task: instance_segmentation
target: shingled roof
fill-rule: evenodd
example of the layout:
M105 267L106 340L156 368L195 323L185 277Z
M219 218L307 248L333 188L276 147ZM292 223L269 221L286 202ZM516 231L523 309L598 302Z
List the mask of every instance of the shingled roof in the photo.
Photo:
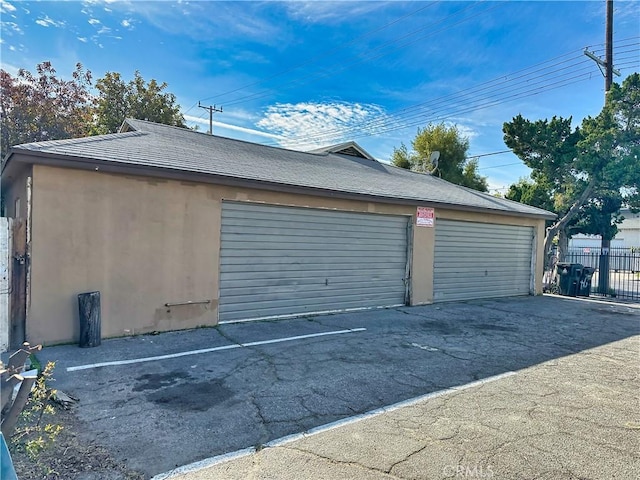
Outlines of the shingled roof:
M210 135L186 129L127 118L120 133L82 138L32 143L15 146L7 158L3 170L13 161L48 164L82 168L92 167L135 172L145 171L160 176L179 173L181 177L210 182L251 182L253 188L260 188L261 184L268 189L295 187L316 194L351 197L368 197L383 202L441 205L459 209L482 210L498 213L553 218L553 213L456 185L431 175L412 172L387 164L355 156L329 152L317 153L295 151Z

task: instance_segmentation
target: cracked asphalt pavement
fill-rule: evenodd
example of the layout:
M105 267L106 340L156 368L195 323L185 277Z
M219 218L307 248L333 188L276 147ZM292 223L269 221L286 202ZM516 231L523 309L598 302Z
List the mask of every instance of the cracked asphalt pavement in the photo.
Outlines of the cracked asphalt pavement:
M80 399L75 412L85 426L80 436L108 448L115 458L150 477L194 462L253 446L258 452L189 473L176 474L175 479L386 478L633 478L640 469L640 410L639 406L640 306L545 296L475 301L368 311L285 320L228 324L219 327L103 341L102 346L84 350L72 345L44 348L41 360L56 360L56 387ZM275 446L266 445L271 441L410 399L474 382L478 385L449 392L380 415ZM203 349L207 352L145 362L68 371L67 367L174 354ZM510 372L517 372L484 384L482 380ZM310 336L352 329L339 334Z

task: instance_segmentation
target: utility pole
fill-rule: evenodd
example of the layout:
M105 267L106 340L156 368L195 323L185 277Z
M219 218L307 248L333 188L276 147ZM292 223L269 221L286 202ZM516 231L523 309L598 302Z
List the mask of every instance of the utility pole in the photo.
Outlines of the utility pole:
M613 75L620 76L621 74L619 70L613 68L613 0L607 0L606 7L606 21L605 44L605 59L604 61L591 52L587 49L584 50L584 54L596 63L605 77L605 100L607 93L610 89L613 79Z
M209 111L209 129L208 134L211 135L213 134L213 113L217 113L218 112L222 113L222 107L218 108L217 109L215 105L211 106L205 106L201 105L199 100L198 105L198 107Z
M605 46L606 50L605 65L606 70L605 79L605 98L606 100L606 95L609 91L612 83L613 75L613 0L607 0L606 21L606 35ZM618 77L620 74L618 71Z
M613 0L607 0L606 7L605 56L605 102L612 83L613 73L613 48L612 44L613 36ZM599 263L598 290L600 294L608 295L609 291L610 259L609 253L611 240L608 235L603 233L601 243L601 249ZM609 222L611 221L611 216L607 214Z
M605 102L613 80L613 73L620 77L620 72L613 68L613 0L607 0L606 5L605 55L604 61L586 49L583 53L596 62L602 72L605 78ZM601 249L598 268L599 272L598 279L598 293L606 295L609 293L610 247L611 239L603 233L601 241Z

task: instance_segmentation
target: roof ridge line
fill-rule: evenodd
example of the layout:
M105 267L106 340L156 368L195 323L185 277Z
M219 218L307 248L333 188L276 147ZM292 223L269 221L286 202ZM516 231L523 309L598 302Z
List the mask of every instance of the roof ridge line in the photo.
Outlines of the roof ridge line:
M210 137L214 137L220 139L252 145L260 145L261 147L268 148L273 150L286 151L322 157L332 155L332 152L315 152L311 151L297 150L280 146L276 146L253 142L246 140L233 138L225 136L209 134L186 127L179 127L174 125L170 125L152 122L147 120L142 120L131 118L126 118L125 122L129 121L145 123L151 125L169 129L170 128L180 132L189 132ZM134 124L129 126L135 128ZM154 132L146 132L150 134Z

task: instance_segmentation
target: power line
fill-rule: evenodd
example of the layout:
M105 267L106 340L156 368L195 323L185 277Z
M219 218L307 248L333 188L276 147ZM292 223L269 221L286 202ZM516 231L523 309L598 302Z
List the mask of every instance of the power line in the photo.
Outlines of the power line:
M499 77L461 92L457 92L429 101L399 110L394 116L369 121L350 127L361 134L349 133L352 139L383 133L424 123L428 119L432 121L446 119L456 115L503 103L507 101L539 94L544 91L559 88L592 78L591 66L584 66L580 69L558 75L558 73L573 67L592 63L583 57L577 57L566 60L513 77L514 74ZM290 142L318 143L327 141L333 135L343 135L344 129L324 130L315 134L295 137L286 139ZM536 67L570 55L571 52L522 70L515 73L521 73ZM516 85L521 85L514 89L514 85L504 88L503 84L508 84L510 80L496 81L511 77L521 79ZM446 99L456 96L460 97L463 92L468 94L466 98L451 102ZM464 108L470 102L484 101L470 108ZM477 93L489 90L485 96L477 99ZM551 71L544 71L555 66L561 67ZM546 72L533 78L531 75L540 72ZM544 78L551 74L556 75L551 79ZM577 59L576 63L566 64ZM536 82L532 82L532 79L541 79ZM632 65L638 62L627 62ZM621 68L628 64L620 64ZM505 92L511 95L504 96Z
M640 60L635 60L635 61L618 64L618 67L620 67L620 70L625 70L630 69L625 67L629 66L627 67L634 67L636 68L640 66Z
M475 155L471 155L465 158L468 159L472 159L479 158L487 156L499 155L500 154L510 153L513 151L509 149L508 150L504 150L493 152Z
M478 101L497 100L506 93L518 92L518 88L528 88L525 92L532 92L532 86L541 85L548 81L545 77L552 73L557 76L558 72L583 63L589 63L587 59L578 57L580 62L571 64L531 78L531 74L545 70L540 68L518 76L510 75L502 76L483 84L456 92L409 107L405 107L392 116L369 121L354 127L361 131L366 130L373 134L403 128L414 125L414 120L418 120L418 124L423 122L428 117L442 116L448 111L448 116L470 110L467 108L461 108ZM338 129L333 129L315 134L296 137L288 140L294 141L298 140L303 141L322 140L332 134L343 133ZM566 64L567 60L544 67L548 69L558 65ZM520 80L509 87L504 87L511 82L511 78ZM532 82L532 80L542 78L542 82ZM530 70L539 65L534 65Z
M367 32L359 36L339 47L327 50L307 61L287 69L264 79L212 97L207 97L205 100L232 93L259 84L263 83L270 79L277 77L311 63L318 59L327 57L349 45L376 32L381 31L398 22L432 6L435 2L431 3L382 26ZM640 45L638 42L624 43L634 40L640 39L640 36L630 36L613 42L617 49ZM620 63L625 60L638 57L631 57L619 58L620 54L637 52L637 49L633 50L617 51L619 61L615 63L621 68L636 66L636 62ZM588 45L586 48L591 48L596 55L599 52L604 53L604 43ZM198 105L197 101L183 113L185 115ZM465 9L455 12L459 13ZM261 95L260 98L264 97L266 95ZM603 48L593 48L602 46ZM232 103L235 104L238 99ZM291 81L290 84L296 81Z
M493 93L499 88L515 79L522 79L517 84L532 86L531 79L542 78L551 74L557 75L562 71L580 65L586 65L582 69L572 72L589 71L591 63L582 56L556 62L551 65L531 71L534 68L571 55L572 52L565 54L524 69L509 75L505 75L476 86L415 105L401 109L390 118L385 118L369 121L355 127L360 128L365 127L379 133L376 127L388 126L390 122L395 122L395 129L404 128L414 124L406 124L407 120L420 117L424 117L426 108L432 109L445 103L449 109L452 105L460 104L459 100L452 103L449 99L453 97L459 97L463 94L467 94L466 102L476 100L472 97L483 91L491 90L487 93ZM314 135L305 135L299 139L309 141L315 139L319 140L333 133L342 133L342 129L335 129L331 131L324 131ZM535 77L531 77L532 73L545 72ZM552 71L548 69L555 66L562 66ZM567 64L576 59L577 63ZM620 64L621 67L628 64ZM418 123L425 121L421 119ZM387 131L392 130L388 127Z
M370 136L376 134L381 134L400 129L431 122L443 121L452 117L466 113L479 110L511 101L517 99L535 95L546 89L552 89L559 88L580 82L586 79L584 74L566 80L547 85L509 96L505 98L492 101L466 108L461 108L452 112L446 112L437 116L426 116L415 121L399 125L393 125L388 127L371 130L360 130L360 133L350 133L348 138L355 139ZM320 143L325 141L320 137L316 136L314 142L309 138L293 139L301 143ZM332 143L328 139L325 143Z
M510 166L518 165L522 165L523 162L514 162L512 163L504 164L500 165L483 167L478 168L478 170L484 170L488 169L505 167Z
M507 75L503 75L475 86L471 87L443 96L400 109L393 116L396 118L404 117L405 119L417 115L423 115L421 109L430 108L445 103L450 106L450 98L459 98L462 94L470 95L474 95L485 90L499 88L503 85L520 78L523 82L530 81L526 77L549 68L563 64L575 59L556 61L576 53L570 52L564 54ZM377 120L366 122L366 126L371 127L375 127L389 121L384 119ZM589 62L581 56L578 56L581 62L587 64ZM542 68L535 68L552 62L557 62ZM326 131L323 134L331 133Z

